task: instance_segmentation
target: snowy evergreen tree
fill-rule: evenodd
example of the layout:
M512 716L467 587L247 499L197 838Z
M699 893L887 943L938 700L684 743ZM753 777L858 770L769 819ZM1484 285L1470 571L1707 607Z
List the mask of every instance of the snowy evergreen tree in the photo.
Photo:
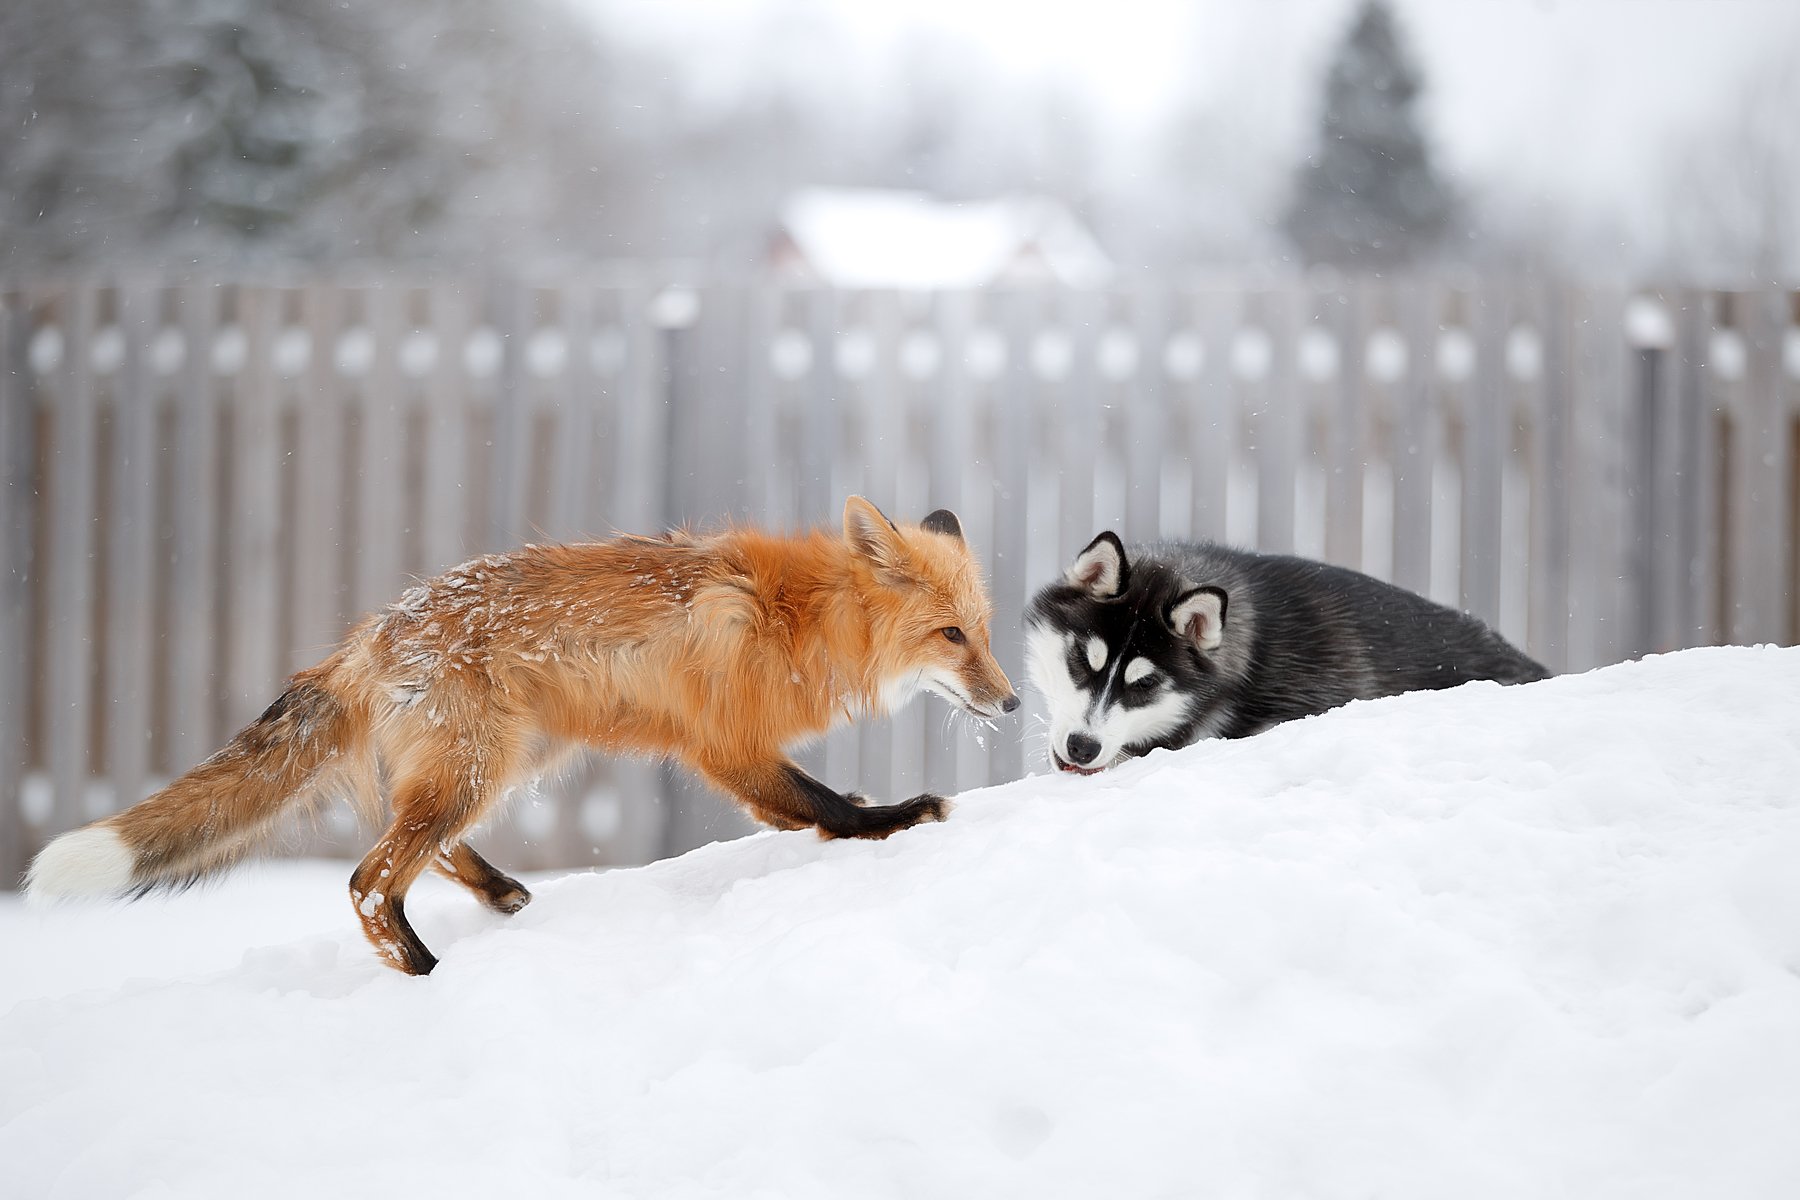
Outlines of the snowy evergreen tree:
M656 177L633 158L650 138L642 130L621 131L622 115L649 95L642 72L607 56L595 30L555 0L388 0L379 6L312 0L9 0L0 6L0 268L33 268L55 263L207 265L431 258L459 261L608 252L621 225L657 206L639 181Z
M1317 146L1297 171L1283 229L1307 263L1324 263L1351 268L1378 269L1419 261L1440 249L1457 213L1455 197L1435 169L1412 108L1423 82L1401 43L1395 21L1384 0L1365 0L1329 69Z
M351 51L329 44L329 31L313 20L291 18L280 6L224 0L179 0L185 20L160 23L169 33L157 45L162 57L154 66L178 101L159 110L151 135L165 145L171 190L166 218L179 235L187 225L229 240L269 239L303 227L337 189L352 184L374 148L373 117L363 103L370 84ZM403 199L403 209L415 209L423 197Z

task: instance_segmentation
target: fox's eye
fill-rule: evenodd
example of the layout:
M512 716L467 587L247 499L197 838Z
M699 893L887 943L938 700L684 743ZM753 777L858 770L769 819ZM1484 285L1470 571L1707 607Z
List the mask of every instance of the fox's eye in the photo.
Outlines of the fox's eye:
M941 632L945 638L954 644L962 644L965 640L965 635L959 627L951 626L942 629Z

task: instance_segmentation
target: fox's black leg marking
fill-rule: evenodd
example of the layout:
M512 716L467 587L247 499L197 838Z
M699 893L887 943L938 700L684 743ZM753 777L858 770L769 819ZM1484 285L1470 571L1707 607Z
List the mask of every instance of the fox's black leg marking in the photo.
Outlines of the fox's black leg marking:
M943 821L950 806L944 798L925 793L899 804L882 806L866 806L861 796L840 794L789 763L784 769L792 787L810 810L812 822L830 837L884 838L893 833L926 821Z
M782 757L771 757L749 761L701 762L694 764L710 782L728 792L764 823L782 829L816 828L826 837L882 838L922 822L944 820L950 803L942 797L927 794L890 806L866 806L859 796L839 794Z
M393 965L409 974L428 975L437 964L437 959L418 936L405 915L402 894L390 894L384 891L392 874L375 853L371 853L351 876L351 897L362 920L366 934L378 952Z

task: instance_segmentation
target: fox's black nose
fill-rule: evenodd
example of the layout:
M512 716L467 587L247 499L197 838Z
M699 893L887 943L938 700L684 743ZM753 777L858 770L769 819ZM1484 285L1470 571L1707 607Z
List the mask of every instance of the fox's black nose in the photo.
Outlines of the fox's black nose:
M1067 739L1067 756L1070 762L1080 766L1085 766L1093 762L1100 753L1101 746L1096 740L1081 733L1071 733Z
M1020 699L1016 694L1012 694L1001 702L1001 707L1004 713L1011 713L1017 710L1020 706Z

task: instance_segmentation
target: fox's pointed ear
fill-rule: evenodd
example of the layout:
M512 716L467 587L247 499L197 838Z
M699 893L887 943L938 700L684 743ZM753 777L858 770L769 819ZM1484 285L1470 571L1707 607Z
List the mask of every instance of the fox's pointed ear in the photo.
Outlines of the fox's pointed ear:
M1122 543L1114 532L1106 531L1098 535L1081 553L1065 573L1065 581L1070 585L1096 598L1106 599L1119 595L1127 587L1129 568Z
M860 496L852 495L847 499L843 518L845 539L855 551L879 563L891 563L897 557L899 549L899 532L896 526L870 502Z
M1228 603L1228 596L1221 588L1206 586L1196 588L1181 595L1170 607L1167 620L1172 630L1179 636L1189 640L1200 650L1211 651L1221 646Z
M921 522L921 527L927 531L963 540L963 534L959 519L949 509L938 509L927 515Z

